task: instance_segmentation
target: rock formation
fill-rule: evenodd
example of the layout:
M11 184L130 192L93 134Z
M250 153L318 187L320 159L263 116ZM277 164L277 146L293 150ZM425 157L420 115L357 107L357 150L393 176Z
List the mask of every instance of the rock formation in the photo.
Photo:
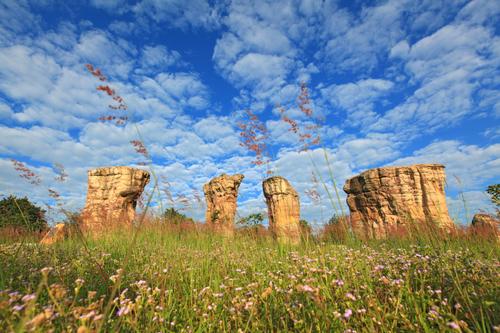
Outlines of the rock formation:
M63 240L69 237L70 233L70 229L68 225L64 223L58 223L52 228L47 232L40 242L40 244L47 245L51 245L55 243Z
M295 243L300 242L300 207L299 196L295 190L285 178L277 176L266 179L263 183L263 190L268 210L270 229L276 239L280 241Z
M88 172L88 188L86 204L82 214L82 229L85 231L95 231L120 226L130 226L135 218L135 210L137 201L150 179L149 173L143 170L129 167L120 166L118 167L106 167L90 170Z
M500 220L491 215L482 213L477 213L479 214L475 214L472 220L472 224L473 232L481 233L485 236L490 236L494 238L498 238L500 241Z
M402 226L406 228L418 227L423 223L428 223L441 228L453 228L453 222L449 216L444 192L445 182L444 166L437 164L419 164L405 167L385 167L368 170L359 175L347 180L343 190L347 193L347 201L350 211L353 230L358 236L370 238L384 238L392 229Z
M240 174L232 175L221 174L223 175L214 178L203 187L207 205L206 214L206 222L225 234L229 235L234 232L234 221L236 212L237 204L238 190L244 176Z

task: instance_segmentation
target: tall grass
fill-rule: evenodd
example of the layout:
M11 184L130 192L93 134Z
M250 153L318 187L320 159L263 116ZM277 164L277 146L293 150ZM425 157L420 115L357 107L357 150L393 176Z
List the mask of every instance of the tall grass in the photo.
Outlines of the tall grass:
M340 332L352 330L359 332L430 332L439 331L490 332L500 325L499 248L496 243L471 239L450 238L439 245L401 238L382 241L361 242L350 239L326 241L315 238L299 246L279 244L267 236L260 237L240 232L231 241L197 224L158 224L153 220L146 222L137 234L134 247L129 247L130 235L126 230L114 230L87 241L90 254L110 278L104 282L96 265L89 260L78 239L69 239L50 248L27 242L16 255L14 244L0 244L0 331L57 331L68 330L118 332L254 332L269 331Z

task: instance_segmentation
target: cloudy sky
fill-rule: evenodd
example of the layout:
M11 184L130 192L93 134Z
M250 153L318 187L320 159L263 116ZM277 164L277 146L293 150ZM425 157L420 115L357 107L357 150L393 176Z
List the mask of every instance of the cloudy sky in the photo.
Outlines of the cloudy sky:
M320 182L315 182L311 173L331 186L325 151L339 188L348 177L373 167L431 162L446 164L448 204L451 216L463 223L478 209L492 210L484 188L500 181L500 2L493 0L409 0L365 1L275 0L270 1L138 0L131 2L120 0L56 1L0 0L0 194L26 195L40 203L50 203L48 188L61 192L63 205L75 209L83 207L86 191L86 171L90 168L113 165L137 165L145 160L129 142L141 138L151 155L155 172L161 177L160 188L172 191L174 203L163 196L164 202L200 219L205 209L198 201L204 183L223 172L245 174L239 197L239 216L265 209L260 186L266 170L253 164L254 155L240 145L239 123L246 121L245 110L253 111L269 129L267 144L271 170L289 179L301 196L303 217L318 225L335 213ZM95 90L99 83L84 67L88 62L101 69L128 106L127 111L113 111L107 107L112 102L106 94ZM282 117L293 119L302 129L316 121L322 144L300 153L301 143ZM10 159L19 160L41 176L42 184L35 186L20 178ZM296 105L301 83L308 84L313 118L305 116ZM130 117L125 125L99 121L99 117L112 114ZM64 165L69 176L67 182L56 182L57 163ZM322 195L319 201L307 196L314 188ZM189 198L190 206L184 206L182 198ZM276 105L281 105L286 113L281 114Z

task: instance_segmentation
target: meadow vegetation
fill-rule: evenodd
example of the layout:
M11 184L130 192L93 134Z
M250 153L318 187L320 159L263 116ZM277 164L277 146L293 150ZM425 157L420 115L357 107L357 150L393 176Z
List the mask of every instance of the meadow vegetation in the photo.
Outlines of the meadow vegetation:
M0 331L148 332L281 332L294 331L317 332L491 332L499 330L500 320L499 247L492 241L461 237L436 240L427 237L408 239L396 237L390 240L361 242L348 237L338 241L321 235L310 237L297 246L276 243L267 235L240 233L231 239L218 236L200 225L189 223L170 224L149 222L142 227L132 240L130 230L116 230L86 240L75 237L49 247L28 241L22 243L4 239L0 247Z

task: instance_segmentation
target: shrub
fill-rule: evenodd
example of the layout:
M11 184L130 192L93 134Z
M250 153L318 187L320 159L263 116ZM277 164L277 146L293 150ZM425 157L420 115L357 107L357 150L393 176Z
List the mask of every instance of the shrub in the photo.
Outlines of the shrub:
M342 241L346 240L349 230L349 216L344 215L340 215L334 214L327 223L322 229L320 233L320 238L324 240L338 241Z
M307 220L303 219L300 219L299 223L301 232L304 235L310 235L312 231L312 228L310 224Z
M30 231L44 231L48 226L45 217L45 211L31 202L26 197L22 198L18 198L12 195L0 200L0 228L21 228Z
M269 230L263 226L263 222L265 218L264 213L254 213L240 219L235 223L239 226L238 230L239 234L249 236L254 239L263 238L270 236Z
M240 218L237 222L238 225L249 228L252 227L256 227L261 226L264 220L264 215L261 213L254 213L242 218Z
M164 220L170 223L179 224L188 222L189 223L194 223L193 219L188 217L184 214L180 213L179 211L172 207L166 209L162 216Z

